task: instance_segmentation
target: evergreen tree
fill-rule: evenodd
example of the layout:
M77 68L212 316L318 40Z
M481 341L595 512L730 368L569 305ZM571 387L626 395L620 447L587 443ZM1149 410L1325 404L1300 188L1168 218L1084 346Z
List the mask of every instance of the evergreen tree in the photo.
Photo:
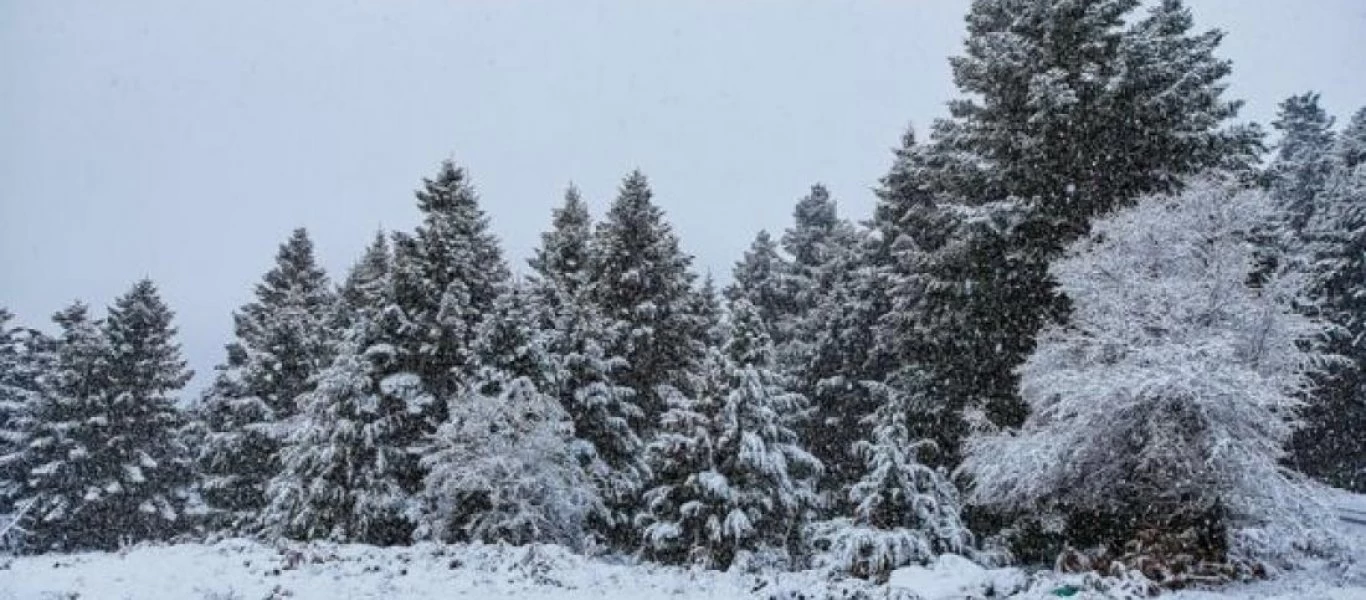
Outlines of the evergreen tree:
M605 510L590 514L589 525L599 537L621 549L634 543L629 523L647 471L642 458L641 441L631 422L642 417L633 389L617 383L626 364L625 359L607 352L607 324L591 298L591 266L594 261L591 223L586 207L572 187L563 206L554 212L551 230L542 234L542 243L529 263L534 272L532 283L539 306L553 380L544 391L554 396L567 413L575 439L571 445L588 474L597 496L604 502Z
M972 554L973 538L960 517L960 503L957 490L943 472L922 464L918 455L927 442L916 440L908 424L916 412L907 397L887 388L880 388L885 400L865 421L873 429L869 438L856 443L855 452L863 461L863 473L849 489L847 501L853 508L851 517L842 517L816 524L816 544L823 547L824 566L859 577L883 579L894 569L911 564L926 564L943 553Z
M1366 235L1366 168L1359 164L1349 172L1344 163L1336 163L1336 170L1314 201L1316 208L1313 219L1307 227L1313 253L1310 311L1335 325L1322 349L1345 359L1331 363L1317 378L1301 416L1306 426L1293 437L1291 464L1300 470L1336 486L1354 490L1366 490L1366 442L1359 433L1366 424L1366 333Z
M423 220L414 233L394 235L393 299L404 317L399 333L398 358L406 369L419 375L427 392L437 398L447 398L458 391L472 375L477 363L471 348L481 318L489 310L510 275L501 255L497 238L488 231L488 219L478 205L478 198L463 169L448 160L443 162L435 178L423 180L423 189L416 194ZM429 420L433 427L445 420L444 403L437 403Z
M13 501L22 492L24 477L20 461L28 443L33 414L44 391L44 378L51 368L53 359L51 341L38 331L11 325L12 313L0 307L0 514L7 514L13 506Z
M1269 173L1272 189L1278 201L1289 215L1289 223L1293 233L1302 236L1315 211L1318 199L1323 193L1335 169L1333 121L1319 105L1319 94L1311 92L1288 98L1280 103L1277 119L1271 124L1281 135Z
M533 389L539 390L548 388L553 376L546 333L540 327L545 320L541 313L544 308L538 304L530 286L522 281L513 281L494 302L491 311L480 325L472 347L478 362L478 375L471 388L483 394L497 396L506 385L519 378L525 378Z
M551 314L559 312L563 303L577 302L588 279L589 269L592 259L592 221L587 207L576 188L572 186L565 193L564 204L552 212L552 229L542 234L541 243L528 263L534 271L533 286L537 288L543 304Z
M415 496L421 489L423 472L419 464L418 447L431 429L430 415L438 413L433 405L446 403L429 393L399 344L411 323L395 300L393 258L382 233L378 235L349 273L338 294L334 323L345 324L345 329L335 333L334 360L317 376L314 388L298 399L302 411L279 453L281 468L266 488L266 505L258 521L268 533L300 539L315 539L378 544L400 544L410 541L418 506Z
M925 330L934 332L933 352L907 359L913 349L896 348L902 362L913 361L929 372L930 395L905 390L917 397L941 398L950 413L961 413L957 406L983 411L997 425L1018 425L1027 411L1016 395L1015 368L1032 349L1034 334L1047 323L1066 317L1066 303L1048 276L1047 264L1066 244L1087 232L1091 220L1148 192L1177 189L1183 176L1213 167L1246 169L1259 142L1257 131L1242 127L1221 128L1240 105L1221 98L1230 64L1213 56L1222 35L1218 32L1193 33L1191 15L1178 0L1164 0L1153 5L1146 16L1132 18L1139 0L1076 2L1069 0L976 0L969 11L965 54L951 59L956 84L966 96L950 103L951 118L935 123L929 145L889 178L911 183L903 188L943 206L956 224L955 242L922 259L935 264L931 289L903 285L891 304L924 314ZM941 449L950 462L957 453L957 439L948 439Z
M173 396L191 377L173 339L172 315L149 280L142 280L113 304L104 323L90 321L87 306L77 303L53 316L63 332L56 345L55 367L26 427L28 443L16 460L25 473L20 501L36 501L28 543L37 550L112 549L132 540L163 539L173 533L183 515L184 489L192 477L190 454L175 434L182 421Z
M712 568L728 568L742 552L787 551L817 500L814 483L821 470L820 462L800 446L793 424L804 411L804 398L789 391L774 367L772 346L756 309L743 299L731 306L735 324L724 355L714 358L710 365L721 377L719 395L703 394L695 401L676 395L664 420L665 428L650 447L659 484L643 496L647 506L639 519L644 527L645 553L663 561L697 563Z
M200 490L209 506L220 513L224 526L241 527L249 523L264 505L266 484L279 471L278 450L286 431L298 411L296 402L331 359L329 320L335 315L336 301L324 272L314 259L312 241L301 227L278 249L276 264L256 287L254 300L234 313L235 339L227 348L228 358L196 410L206 429L197 458L202 476Z
M412 518L418 508L414 496L420 489L422 474L410 440L418 439L423 426L419 417L434 402L416 374L395 369L396 357L393 345L374 341L376 324L365 324L350 331L333 362L318 377L316 388L302 396L303 418L280 452L282 471L270 481L261 523L268 532L297 539L314 539L386 545L408 543L413 531Z
M626 177L605 221L598 225L594 238L590 297L608 326L604 340L606 354L624 357L629 367L619 372L619 383L632 389L642 413L631 421L634 428L647 439L665 408L666 387L687 394L703 348L702 332L705 328L695 312L693 285L696 277L690 270L692 258L680 249L678 240L662 211L652 201L652 194L645 176L637 170Z
M123 533L100 522L116 508L111 496L125 493L124 483L105 458L91 450L101 448L107 441L110 418L105 397L108 348L99 323L89 320L87 305L75 303L52 316L62 331L56 342L54 368L44 393L21 424L20 431L27 444L8 461L21 472L18 502L34 502L32 525L27 540L29 547L42 550L116 547Z
M777 242L765 231L760 231L743 257L734 267L732 274L733 281L725 290L724 295L728 301L735 302L743 298L753 305L770 331L775 345L781 347L789 342L793 325L794 300L790 297L789 272L792 268L785 257L780 254Z
M958 460L958 443L969 432L969 412L985 408L998 418L1015 421L1023 416L1012 410L1008 398L986 396L982 391L1011 389L1014 375L1008 372L959 371L958 360L997 361L1000 350L1021 351L1029 340L1012 339L1012 319L1028 307L996 307L1001 294L1019 276L1011 270L1025 267L1006 253L1010 252L1005 235L1014 215L996 205L979 208L964 207L929 189L926 172L937 158L908 131L903 137L890 172L883 178L872 226L878 239L864 255L872 270L884 278L886 312L876 317L875 348L888 366L883 382L890 388L885 392L906 400L912 439L930 441L923 454L929 464L954 465ZM973 320L991 324L984 330L975 329Z
M358 320L375 320L387 306L392 295L390 289L391 281L392 257L385 233L380 230L358 260L351 268L337 293L337 301L329 324L333 331L344 331L354 326Z
M115 513L105 526L111 525L136 539L162 539L174 532L183 511L185 487L193 480L193 456L176 434L184 421L176 395L193 377L174 339L178 330L172 325L173 315L150 280L142 279L110 307L103 327L108 346L105 396L109 418L108 436L98 453L111 470L119 469L126 492L114 497Z
M1340 162L1349 171L1366 162L1366 106L1355 113L1338 137L1338 145L1336 151Z
M794 213L794 224L783 236L783 246L792 259L787 295L794 310L789 342L775 349L782 372L791 379L794 390L809 400L813 416L803 424L803 440L826 469L825 488L839 498L858 471L860 460L852 452L853 443L861 437L859 421L873 409L874 400L868 384L881 381L885 367L879 361L871 334L877 317L886 312L884 282L880 273L872 269L867 254L877 241L838 216L836 203L819 183L798 203Z
M714 280L709 272L703 278L700 286L693 290L690 312L696 329L694 337L700 340L703 346L707 347L720 346L725 342L726 334L724 321L725 313L721 301L721 295L717 292Z

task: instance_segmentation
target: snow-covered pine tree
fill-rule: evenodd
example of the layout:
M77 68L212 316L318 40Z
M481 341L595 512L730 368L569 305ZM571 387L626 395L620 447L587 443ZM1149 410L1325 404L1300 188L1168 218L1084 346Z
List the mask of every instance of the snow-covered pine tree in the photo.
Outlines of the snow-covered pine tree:
M392 258L386 234L380 230L356 263L352 266L337 292L337 300L329 323L332 331L345 331L355 325L358 320L375 320L387 307L390 296Z
M757 310L743 298L730 306L734 325L723 356L714 356L709 365L720 376L719 389L705 390L696 401L675 395L664 420L665 428L649 448L660 484L644 495L646 505L640 519L644 532L646 554L661 560L698 564L712 568L728 569L742 552L776 553L789 563L794 558L788 555L817 500L815 482L822 464L801 446L794 426L805 411L805 399L790 391L774 368L773 349Z
M944 473L922 463L918 455L929 442L915 439L908 424L914 419L920 403L889 387L880 387L883 403L865 421L872 434L855 444L855 452L863 461L863 474L849 489L847 501L852 508L852 515L818 523L813 528L815 545L822 550L819 562L827 568L859 577L882 580L894 569L911 564L925 564L942 553L972 554L973 538L960 516L961 505L957 489Z
M1300 470L1336 486L1366 492L1366 440L1358 433L1366 427L1366 319L1366 234L1366 167L1361 162L1349 170L1345 162L1335 162L1335 172L1314 200L1314 216L1306 228L1313 254L1312 311L1337 326L1326 338L1325 350L1347 359L1332 364L1315 378L1315 387L1301 416L1306 426L1293 437L1291 464Z
M1143 4L1136 0L1073 1L1069 0L975 0L967 17L968 34L964 55L951 59L956 84L966 96L950 103L951 118L936 122L915 178L924 192L959 208L976 207L968 216L979 237L962 240L938 260L943 277L938 293L918 301L918 310L929 314L943 339L954 340L956 351L927 356L925 365L934 371L930 379L941 391L933 395L984 412L996 424L1017 425L1027 411L1016 394L1015 368L1031 350L1036 331L1065 314L1065 303L1056 293L1045 266L1069 241L1086 232L1090 221L1146 192L1173 190L1183 176L1216 166L1246 168L1258 143L1258 132L1248 127L1221 128L1240 105L1221 98L1230 64L1214 56L1220 32L1193 33L1191 15L1178 0L1155 2L1145 17L1131 14ZM1005 213L981 208L1012 199ZM953 456L957 450L956 440L940 449Z
M129 291L114 301L102 326L108 343L104 378L108 424L103 428L104 444L87 449L99 456L113 472L106 477L121 484L123 491L115 494L106 486L106 514L102 527L111 528L132 539L164 539L181 527L185 489L193 480L193 455L177 434L185 419L175 396L193 377L175 341L177 330L172 323L174 315L150 279L137 281Z
M636 170L625 178L604 221L598 224L594 237L590 297L607 325L604 348L608 354L624 357L628 366L617 373L619 383L635 391L635 402L643 413L631 423L641 437L648 439L665 409L666 387L687 394L705 345L702 337L705 328L693 310L695 274L691 270L692 257L680 250L679 241L660 208L654 204L647 178Z
M876 239L864 256L872 271L884 278L886 308L874 325L877 356L886 365L885 392L907 400L912 440L931 440L921 456L931 465L957 465L960 440L970 431L966 410L978 410L994 405L978 393L987 389L1007 389L1012 373L981 373L969 379L956 370L955 358L983 355L982 360L993 360L998 349L1015 348L1022 342L1003 338L1012 332L1008 324L988 317L1010 318L1013 309L992 310L1004 285L1012 276L1008 267L1014 267L1001 233L1009 227L1011 213L996 206L968 208L927 187L927 172L941 160L931 149L918 144L913 131L905 132L889 173L881 180L872 226ZM990 324L992 328L965 336L970 317ZM994 406L997 417L1009 413L1008 403L997 398Z
M85 304L76 303L53 316L63 331L55 346L55 363L25 430L27 444L16 458L25 475L19 501L34 501L33 522L25 543L38 550L113 549L126 542L168 537L181 522L184 488L192 478L192 459L175 432L182 421L173 396L191 377L173 339L172 315L149 280L142 280L114 303L105 322L91 321Z
M587 207L576 187L570 186L566 191L563 205L552 211L552 229L541 234L541 242L528 262L533 271L531 283L548 314L558 314L564 307L564 303L579 303L588 278L591 261L592 220Z
M404 369L418 374L427 393L442 400L461 390L477 364L471 346L482 316L487 313L510 276L497 239L488 229L488 219L480 207L475 190L462 169L449 160L443 162L434 178L423 180L423 188L415 193L423 221L412 234L394 234L393 282L394 300L405 318L397 350ZM429 417L432 427L446 420L443 401Z
M1332 129L1334 121L1319 104L1319 93L1309 92L1287 98L1280 103L1277 118L1271 125L1282 135L1277 144L1275 157L1267 173L1275 197L1289 216L1288 222L1294 235L1302 236L1318 205L1320 197L1337 167L1334 154L1335 136Z
M866 256L875 240L838 215L836 204L825 187L818 184L795 206L793 226L784 233L781 243L792 259L787 295L794 307L789 342L775 348L777 364L796 392L809 400L812 416L802 424L804 442L825 467L824 487L840 499L843 488L858 474L860 461L851 451L852 444L860 438L859 421L874 408L868 383L881 381L882 366L875 360L872 333L876 319L885 312L883 281Z
M26 541L29 548L42 551L117 547L121 533L101 523L112 509L107 496L123 493L123 482L108 458L92 450L106 445L110 418L105 394L108 347L99 323L89 319L87 305L75 303L52 316L62 331L56 342L53 369L41 395L19 430L27 444L6 461L22 472L17 502L34 502L33 517Z
M1358 165L1366 163L1366 107L1363 107L1353 114L1347 125L1343 129L1338 136L1338 144L1336 150L1339 161L1349 170L1355 169Z
M630 422L641 417L634 390L616 382L627 361L618 356L608 354L604 345L607 340L607 325L591 298L592 226L589 214L577 191L571 188L563 206L553 211L552 229L542 234L542 242L530 262L533 272L531 283L542 313L553 382L545 391L555 397L569 416L575 441L573 446L606 510L591 515L590 527L601 539L621 549L631 549L635 541L630 528L640 488L646 476L641 440Z
M694 336L706 347L721 346L726 341L725 311L722 305L722 296L718 293L713 276L708 272L702 278L701 284L693 290L690 312L692 317L691 321L696 329Z
M0 308L0 514L8 514L14 506L13 502L23 491L24 474L21 459L28 442L33 415L44 390L45 379L52 366L52 341L39 331L11 325L13 314L4 308Z
M498 396L506 385L519 378L526 378L534 390L548 389L554 376L549 354L548 333L540 327L547 320L530 284L521 280L513 280L494 302L490 311L480 324L472 348L477 361L476 376L470 383L470 389L479 394Z
M14 327L9 324L14 314L0 306L0 514L9 514L12 501L19 491L18 473L11 470L11 461L17 458L14 453L26 442L26 434L20 427L33 405L33 391L22 386L16 379L20 369L21 353Z
M659 418L659 428L645 450L652 478L650 488L644 491L635 521L642 534L641 553L649 559L668 564L697 564L723 569L711 549L725 540L719 534L712 540L712 531L721 529L719 522L709 523L723 507L725 489L707 484L724 483L723 478L715 472L715 421L726 392L727 360L720 347L708 347L692 398L672 389L666 399L668 408Z
M267 489L267 505L261 516L262 526L270 533L298 539L314 539L387 545L410 542L422 475L413 443L421 438L426 425L422 417L435 400L425 391L417 374L398 369L395 347L382 341L397 317L391 309L375 323L364 319L347 332L331 365L318 376L315 388L301 397L302 417L280 452L282 471L271 480Z
M200 492L215 516L216 525L237 530L252 524L264 504L266 483L279 471L278 450L298 410L297 401L331 359L330 319L336 314L336 300L325 273L314 258L313 246L305 229L299 228L279 247L274 266L255 288L255 300L233 313L235 340L227 346L227 359L194 411L204 430L197 460L201 475Z
M1068 517L1068 539L1080 548L1103 542L1116 551L1146 529L1169 541L1193 531L1202 542L1190 552L1217 560L1227 552L1269 558L1311 541L1324 514L1299 480L1279 465L1310 370L1319 357L1301 344L1325 328L1294 310L1304 279L1293 272L1277 272L1254 288L1247 277L1257 265L1252 230L1275 215L1273 202L1262 192L1233 189L1222 181L1196 180L1179 196L1153 195L1095 225L1093 236L1077 242L1051 270L1074 304L1071 325L1046 328L1021 371L1021 393L1030 404L1031 414L1020 430L983 436L969 442L963 469L972 479L971 501L980 505Z
M725 298L732 303L744 297L756 309L769 330L775 347L783 347L789 342L793 325L794 300L790 296L791 287L787 281L792 267L786 258L780 253L778 244L767 231L760 231L742 257L735 265L732 272L732 282L724 291Z
M404 370L395 341L406 322L393 299L391 254L381 232L353 267L338 293L337 309L332 322L345 328L335 334L334 359L318 376L314 388L299 399L303 411L280 452L281 470L267 486L267 505L260 517L260 526L269 533L295 538L391 544L410 542L422 475L415 448L428 430L428 416L437 400L424 390L416 373Z

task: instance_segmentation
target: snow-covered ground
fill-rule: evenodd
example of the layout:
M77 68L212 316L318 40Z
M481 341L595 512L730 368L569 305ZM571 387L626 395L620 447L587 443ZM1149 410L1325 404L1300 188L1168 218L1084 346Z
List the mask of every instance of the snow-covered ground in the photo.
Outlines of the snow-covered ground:
M320 544L268 546L244 540L228 540L214 544L144 545L122 552L0 558L0 600L59 599L104 600L245 600L282 599L313 600L443 598L579 600L639 599L797 598L796 592L812 592L830 585L813 573L761 575L610 563L579 556L557 547L451 546L428 544L399 548ZM1229 598L1359 600L1366 597L1366 497L1342 494L1335 501L1346 520L1360 515L1362 523L1341 522L1358 550L1356 564L1320 564L1280 575L1272 580L1232 586L1215 591L1184 591L1167 596L1175 600L1220 600ZM933 567L904 569L892 575L892 586L930 600L986 597L988 590L1027 599L1058 598L1053 592L1068 583L1079 583L1083 577L1041 573L1029 576L1015 569L985 570L956 557L944 557ZM1082 592L1072 598L1108 598L1125 596ZM887 588L872 590L872 598L886 597Z

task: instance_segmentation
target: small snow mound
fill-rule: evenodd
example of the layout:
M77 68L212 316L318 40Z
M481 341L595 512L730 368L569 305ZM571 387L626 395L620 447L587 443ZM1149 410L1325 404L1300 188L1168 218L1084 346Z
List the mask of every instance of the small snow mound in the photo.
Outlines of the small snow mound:
M962 556L944 553L928 566L910 566L897 569L891 573L888 584L892 588L910 591L926 600L960 600L966 598L998 597L1003 594L1017 591L1027 585L1028 579L1019 569L987 569Z

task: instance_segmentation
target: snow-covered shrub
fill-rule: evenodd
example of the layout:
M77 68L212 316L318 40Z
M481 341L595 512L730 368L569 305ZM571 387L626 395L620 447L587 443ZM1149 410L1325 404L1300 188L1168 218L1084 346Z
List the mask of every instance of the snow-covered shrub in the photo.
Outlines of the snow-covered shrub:
M1177 535L1194 528L1212 539L1202 552L1217 560L1229 549L1246 556L1283 557L1287 551L1321 549L1324 509L1300 478L1281 467L1282 447L1296 425L1297 398L1321 357L1304 345L1324 328L1292 308L1302 293L1303 276L1292 272L1275 273L1255 287L1247 282L1256 264L1250 231L1277 216L1264 192L1234 189L1217 179L1194 180L1179 196L1150 196L1096 224L1091 236L1073 245L1051 271L1074 307L1069 324L1050 327L1039 335L1037 348L1020 370L1022 395L1032 408L1021 429L972 439L962 470L973 479L970 501L996 509L1060 513L1071 518L1070 534L1077 543L1106 542L1116 551L1144 528ZM1100 523L1088 533L1079 526Z
M421 462L428 471L422 496L423 512L415 535L445 541L473 540L519 544L551 542L577 548L583 543L588 518L603 507L590 478L578 462L579 452L572 447L572 429L567 415L555 399L542 393L525 377L513 380L496 396L472 393L452 405L452 421L440 427Z
M649 449L657 484L643 495L645 505L637 521L644 535L644 554L662 562L699 564L709 568L729 568L740 552L757 552L771 556L786 552L799 532L808 510L815 506L814 478L821 473L821 463L802 447L792 424L806 409L806 398L786 389L784 378L773 369L772 344L753 306L743 299L732 304L733 330L724 355L715 352L709 358L705 388L695 401L676 392L668 395L669 410L661 417L661 431Z
M959 516L960 501L957 490L942 472L920 463L916 456L924 442L913 442L909 435L906 397L883 387L884 402L864 422L873 428L871 438L857 442L854 451L864 462L864 473L849 489L849 501L854 511L852 518L842 518L816 524L813 528L814 538L821 551L821 564L840 572L880 580L894 569L911 564L923 564L944 553L971 554L974 538Z

